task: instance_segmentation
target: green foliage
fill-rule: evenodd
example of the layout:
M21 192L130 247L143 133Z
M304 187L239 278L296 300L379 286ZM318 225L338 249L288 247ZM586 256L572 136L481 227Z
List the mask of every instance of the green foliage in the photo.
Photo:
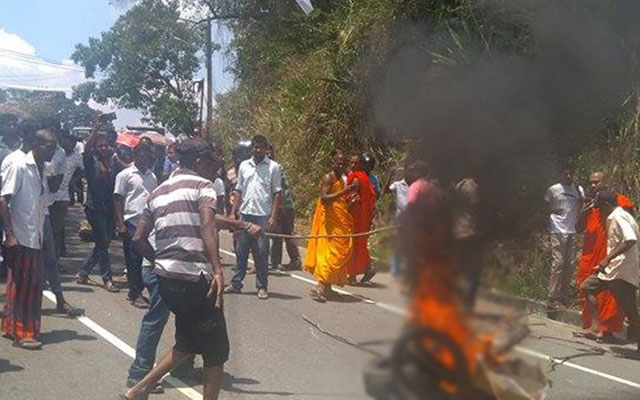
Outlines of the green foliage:
M56 118L69 127L90 125L94 117L100 114L100 112L89 107L87 104L74 101L65 97L63 93L37 92L9 89L7 90L0 90L0 104L10 104L30 117L36 119L40 120Z
M199 51L203 42L201 31L192 25L182 21L176 1L142 0L131 8L115 22L112 28L102 34L100 38L90 38L88 44L78 44L71 58L77 63L83 65L89 78L99 78L99 82L91 82L78 86L75 91L76 98L84 100L92 98L101 104L111 101L123 108L140 109L155 123L159 123L176 132L190 134L194 131L197 112L197 97L193 77L200 67Z

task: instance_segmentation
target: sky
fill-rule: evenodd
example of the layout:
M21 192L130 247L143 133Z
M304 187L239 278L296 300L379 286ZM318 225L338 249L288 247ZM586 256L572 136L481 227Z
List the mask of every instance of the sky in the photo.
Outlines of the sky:
M70 58L77 43L87 43L89 37L99 37L102 32L108 30L125 9L113 7L107 0L0 0L0 87L36 88L41 89L62 90L70 95L72 86L85 81L83 68L73 64ZM213 56L214 74L214 93L225 91L232 87L234 78L225 71L227 63L223 56L218 52ZM117 128L139 123L140 113L134 110L116 110L119 117L115 123ZM230 33L223 28L213 27L213 40L229 43ZM99 107L106 111L113 111L110 106Z

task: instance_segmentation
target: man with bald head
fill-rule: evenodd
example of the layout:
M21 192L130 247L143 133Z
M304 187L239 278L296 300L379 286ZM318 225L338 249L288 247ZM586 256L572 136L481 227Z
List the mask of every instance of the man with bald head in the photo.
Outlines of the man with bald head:
M39 341L42 293L43 240L44 236L45 210L47 201L44 168L46 162L50 162L56 148L55 134L50 129L40 129L35 132L33 146L24 156L9 166L3 177L0 201L0 217L3 224L9 264L10 268L6 291L5 314L1 327L3 335L12 339L17 346L27 349L38 349L42 347Z
M576 280L576 287L581 288L584 281L595 273L599 265L607 255L607 237L605 223L601 215L601 211L595 204L598 193L609 190L606 174L600 170L591 174L589 180L589 191L586 197L584 206L579 215L577 229L584 232L583 250L578 264ZM597 339L601 341L612 340L613 333L622 331L624 316L618 306L614 297L609 291L603 291L597 295L599 307L599 334ZM592 324L590 309L583 289L579 289L580 302L582 313L583 327L586 331ZM614 191L618 205L633 214L633 205L630 199Z

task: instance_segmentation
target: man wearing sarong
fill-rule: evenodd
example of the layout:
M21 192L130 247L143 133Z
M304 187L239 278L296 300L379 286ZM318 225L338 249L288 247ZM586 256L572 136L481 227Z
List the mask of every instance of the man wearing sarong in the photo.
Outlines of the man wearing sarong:
M35 146L22 159L10 166L2 183L0 202L0 217L4 226L9 267L9 273L6 292L5 313L1 328L4 336L12 339L17 346L27 349L40 349L42 345L38 340L40 329L42 293L43 242L44 232L46 197L43 168L45 163L51 161L56 147L55 135L49 130L38 130L35 134Z
M349 209L347 196L355 187L346 185L346 161L344 153L340 150L335 150L332 154L332 170L323 177L321 184L321 195L317 202L310 234L314 236L335 235L350 235L353 231L353 219ZM331 285L335 284L340 285L347 283L347 268L352 252L352 239L348 237L335 237L331 238L325 238L309 239L304 266L304 269L312 274L318 283L311 293L311 297L318 302L325 302L332 293Z
M581 288L584 281L593 274L594 268L605 258L607 251L607 240L606 229L600 214L600 210L594 206L593 201L597 193L607 190L606 175L602 172L596 172L590 175L589 184L590 192L586 204L579 217L577 227L579 231L585 232L582 254L578 266L576 281L576 287ZM621 332L623 325L624 316L621 312L615 299L609 291L602 291L597 296L599 306L600 334L597 340L611 340L614 332ZM579 289L580 302L582 313L583 329L587 330L593 325L589 307L586 299L584 290ZM628 211L633 213L633 205L630 199L620 194L617 194L618 205Z
M361 154L354 154L350 160L350 167L351 171L348 176L347 184L355 186L354 193L350 200L351 204L350 210L353 217L355 234L362 233L370 231L372 225L376 198L377 198L375 190L366 172L363 160ZM348 266L349 284L352 285L356 284L356 279L357 275L364 274L360 282L363 283L370 281L374 276L376 272L373 266L368 247L368 235L355 237L353 240L353 255Z

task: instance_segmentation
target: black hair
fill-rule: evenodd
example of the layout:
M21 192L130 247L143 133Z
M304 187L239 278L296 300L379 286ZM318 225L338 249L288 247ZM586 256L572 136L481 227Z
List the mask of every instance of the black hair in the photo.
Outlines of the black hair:
M43 126L37 121L32 119L28 119L20 122L18 126L18 131L24 142L28 144L33 144L35 141L35 133Z
M251 141L252 145L261 145L266 147L270 145L269 144L268 141L266 137L262 135L257 135L253 137Z
M600 208L606 205L614 207L618 206L617 198L617 194L613 191L609 190L605 190L597 193L595 200L595 206Z
M134 154L139 154L144 152L148 152L152 154L153 154L154 151L152 146L150 143L150 139L149 142L141 140L134 148ZM142 138L145 139L149 139L147 138Z
M376 165L376 161L374 157L367 153L363 153L362 155L362 159L363 163L372 170L374 169Z
M340 148L336 148L332 150L330 154L332 159L339 153L345 154L344 153L344 151Z
M205 156L210 158L214 162L221 163L221 159L219 151L216 146L211 143L209 143L202 139L198 138L187 138L181 142L176 147L176 152L181 165L189 169L193 169L197 159Z

